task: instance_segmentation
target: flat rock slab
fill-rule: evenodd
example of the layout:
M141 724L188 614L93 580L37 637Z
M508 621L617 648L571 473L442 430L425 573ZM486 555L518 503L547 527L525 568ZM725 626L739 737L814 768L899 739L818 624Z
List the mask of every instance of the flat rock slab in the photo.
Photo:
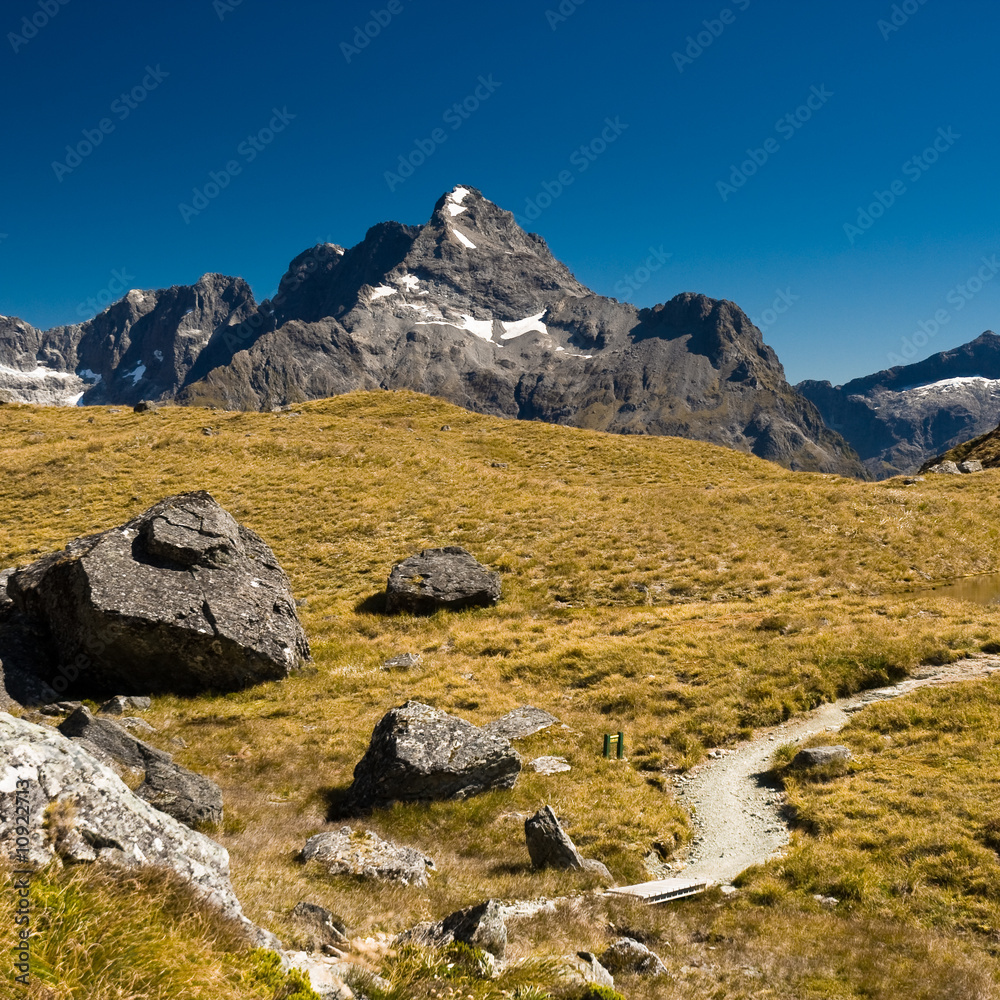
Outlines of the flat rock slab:
M367 751L356 767L349 797L355 808L365 809L394 802L464 798L489 790L512 788L522 767L520 757L506 740L480 729L468 722L421 703L412 701L390 711L376 726Z
M549 775L571 771L571 766L565 758L556 756L542 756L529 761L528 766L537 773L544 775Z
M433 860L414 849L383 840L372 831L360 834L345 826L340 831L320 833L309 839L300 855L303 862L318 861L331 875L351 875L383 882L395 882L423 887L428 884L428 871L435 868Z
M207 492L197 492L167 498L121 527L72 541L65 550L45 557L11 575L6 589L21 614L48 635L56 660L42 679L60 692L69 688L87 697L102 694L146 695L155 692L195 693L207 690L235 690L264 681L281 679L310 657L308 643L298 619L289 581L270 548L253 532L237 523Z
M483 731L500 737L509 740L527 737L545 729L559 721L556 717L545 711L531 706L522 706L491 722L482 727Z
M470 553L461 547L451 546L445 548L427 549L396 564L391 571L386 590L386 609L388 613L432 614L439 610L459 610L471 607L488 607L496 604L501 594L500 575L479 563Z

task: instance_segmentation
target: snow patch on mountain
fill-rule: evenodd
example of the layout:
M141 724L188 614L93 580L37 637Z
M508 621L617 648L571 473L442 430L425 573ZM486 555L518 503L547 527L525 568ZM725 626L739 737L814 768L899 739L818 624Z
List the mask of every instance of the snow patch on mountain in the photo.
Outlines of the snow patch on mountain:
M951 390L968 388L973 386L985 388L990 387L995 390L1000 388L1000 380L993 380L980 376L963 376L941 380L936 382L907 388L899 391L903 392L924 394L936 391L947 392Z
M464 246L470 249L477 249L477 247L468 236L467 236L460 230L454 227L451 231Z
M505 332L501 336L501 340L510 340L524 335L531 332L538 332L548 335L548 330L545 324L541 321L547 310L544 310L536 315L522 320L502 323Z

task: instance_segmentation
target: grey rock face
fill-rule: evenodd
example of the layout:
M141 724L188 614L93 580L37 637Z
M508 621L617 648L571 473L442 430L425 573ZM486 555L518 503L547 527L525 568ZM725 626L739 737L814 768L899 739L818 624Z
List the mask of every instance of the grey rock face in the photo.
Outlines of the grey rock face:
M483 903L457 911L438 923L425 922L398 936L395 943L402 944L410 943L426 947L443 947L456 941L480 948L502 961L505 956L507 941L507 930L502 906L497 900L489 900Z
M152 761L170 762L170 755L134 737L125 729L111 720L94 717L85 706L81 706L59 725L58 729L64 736L82 740L106 754L126 767L143 770Z
M956 463L952 461L945 461L930 468L928 471L932 473L950 475L961 475L961 471Z
M395 565L391 572L386 589L386 610L390 613L406 612L414 614L431 614L439 610L459 610L464 608L493 606L499 599L501 591L499 574L482 565L466 550L456 545L443 548L423 550L419 555L412 556Z
M113 772L99 763L78 744L54 730L0 713L0 836L5 844L16 845L15 816L18 782L24 782L30 814L27 854L30 861L43 866L58 857L75 863L100 861L119 866L166 866L174 870L230 918L241 921L260 943L276 940L247 922L229 879L229 860L226 850L200 833L194 832L135 796ZM46 808L57 803L59 819L50 836L44 827Z
M969 460L958 463L959 471L964 474L971 474L981 472L983 471L983 465L981 461L975 460Z
M219 787L209 779L169 761L153 758L147 762L144 782L136 789L136 794L157 808L185 825L194 829L205 826L221 826L224 816L222 792Z
M841 746L820 747L804 748L797 752L792 762L792 766L796 768L805 768L825 765L840 761L848 761L853 757L849 748Z
M318 861L331 875L352 875L384 882L393 882L424 887L428 881L428 870L434 870L434 862L418 851L383 840L370 830L363 835L356 834L347 826L338 831L320 833L309 839L300 855L303 862Z
M556 717L545 711L531 706L525 705L508 713L504 716L485 725L482 731L510 740L527 737L545 729L559 721Z
M12 574L7 590L21 612L48 633L64 677L79 693L116 692L139 694L161 691L184 693L208 690L233 690L263 681L281 679L310 656L308 645L297 616L289 582L271 550L256 534L240 525L205 492L196 492L163 500L122 527L73 541L64 549Z
M489 790L513 787L521 768L521 759L506 740L487 733L465 721L418 702L411 701L387 713L375 728L367 751L355 768L350 797L358 809L386 805L396 801L404 801L464 798Z
M601 964L614 975L624 973L638 974L646 976L664 975L668 971L659 956L638 941L628 937L623 937L616 940L600 957Z
M871 474L878 479L917 471L932 459L969 440L993 430L1000 421L1000 337L989 330L971 342L913 364L897 366L835 387L828 382L804 381L794 388L817 406L827 425L847 439Z

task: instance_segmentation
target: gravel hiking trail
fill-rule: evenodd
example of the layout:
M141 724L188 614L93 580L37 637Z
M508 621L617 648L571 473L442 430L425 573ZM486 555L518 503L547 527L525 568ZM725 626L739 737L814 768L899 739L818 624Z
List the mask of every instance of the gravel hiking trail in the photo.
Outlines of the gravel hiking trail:
M1000 671L1000 658L980 656L946 666L921 668L897 685L868 691L824 705L779 726L762 731L750 741L732 749L711 751L713 759L693 769L688 775L676 777L678 801L689 810L697 834L686 855L664 875L703 879L715 884L727 884L748 867L766 862L789 843L789 831L782 814L784 795L767 776L775 750L783 744L799 742L819 732L837 733L849 720L852 714L873 703L905 695L924 686L941 686L984 677Z

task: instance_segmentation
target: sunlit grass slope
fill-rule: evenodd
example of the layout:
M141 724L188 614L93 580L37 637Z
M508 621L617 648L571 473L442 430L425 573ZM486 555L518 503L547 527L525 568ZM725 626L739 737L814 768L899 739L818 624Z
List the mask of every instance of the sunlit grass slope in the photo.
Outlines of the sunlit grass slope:
M1000 612L907 592L944 579L1000 570L998 474L931 478L916 487L789 472L748 455L681 439L625 437L483 417L413 393L350 394L269 415L172 408L146 414L110 409L1 408L0 564L22 564L81 535L117 525L168 494L204 488L273 547L291 579L316 662L300 676L231 695L156 699L147 717L159 730L152 740L222 785L228 818L217 838L231 850L235 886L251 918L294 941L287 911L302 898L329 905L359 931L392 930L486 897L568 894L589 887L581 876L529 871L522 819L549 801L585 854L603 860L621 882L645 878L644 855L668 855L689 837L688 825L670 790L669 771L695 764L709 747L730 742L826 699L901 676L920 661L946 662L1000 639ZM430 887L379 890L305 869L294 858L308 836L328 826L378 718L411 697L482 723L526 702L557 714L561 724L518 744L526 760L546 753L567 757L573 770L547 778L526 769L514 790L458 803L397 806L358 823L422 849L438 862ZM378 598L393 563L423 547L459 544L502 573L504 597L495 609L417 619L381 615ZM608 763L599 756L603 732L625 730L629 760ZM382 661L399 652L420 652L421 665L410 672L383 672Z

